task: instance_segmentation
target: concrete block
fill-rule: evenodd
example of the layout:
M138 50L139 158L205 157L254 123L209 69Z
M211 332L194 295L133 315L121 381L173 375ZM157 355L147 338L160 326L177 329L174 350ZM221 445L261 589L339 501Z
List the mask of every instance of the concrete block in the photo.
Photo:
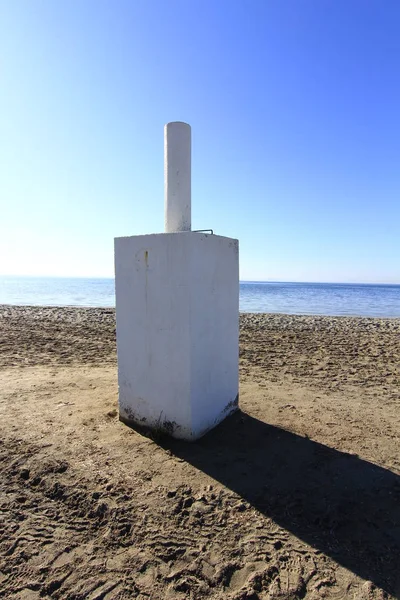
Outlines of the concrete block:
M192 232L179 232L128 237L115 239L115 259L119 408L122 421L167 432L174 437L189 440L197 439L237 409L238 403L239 268L238 263L238 241L221 236Z

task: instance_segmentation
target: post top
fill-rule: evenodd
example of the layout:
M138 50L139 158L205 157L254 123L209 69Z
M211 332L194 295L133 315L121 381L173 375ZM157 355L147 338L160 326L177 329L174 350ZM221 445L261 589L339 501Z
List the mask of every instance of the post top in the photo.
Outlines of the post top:
M175 126L178 125L182 125L190 128L190 125L188 123L180 121L172 121L174 122L169 122L165 124L165 127Z

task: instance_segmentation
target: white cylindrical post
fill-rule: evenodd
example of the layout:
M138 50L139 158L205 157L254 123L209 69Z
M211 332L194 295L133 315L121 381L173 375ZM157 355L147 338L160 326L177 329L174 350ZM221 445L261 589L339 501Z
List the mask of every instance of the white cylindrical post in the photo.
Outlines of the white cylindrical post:
M191 230L191 126L182 122L172 122L165 125L164 130L164 184L165 206L165 233L171 233Z

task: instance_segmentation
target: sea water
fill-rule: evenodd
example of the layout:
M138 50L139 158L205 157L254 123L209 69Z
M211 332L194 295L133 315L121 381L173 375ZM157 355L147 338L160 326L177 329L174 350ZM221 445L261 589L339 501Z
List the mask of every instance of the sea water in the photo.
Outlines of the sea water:
M312 315L347 315L377 317L400 317L400 285L347 284L268 282L240 282L240 312L277 313ZM78 278L41 278L19 277L0 277L0 304L54 306L110 307L115 306L114 279Z

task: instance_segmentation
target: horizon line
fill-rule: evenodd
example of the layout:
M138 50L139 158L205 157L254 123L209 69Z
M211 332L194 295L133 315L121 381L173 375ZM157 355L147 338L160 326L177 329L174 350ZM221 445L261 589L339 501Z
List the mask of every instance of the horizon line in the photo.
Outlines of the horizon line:
M322 280L318 281L304 280L283 280L277 279L255 280L240 279L238 283L249 284L320 284L343 285L385 285L400 286L400 281L395 282L359 281L336 281ZM0 278L50 279L85 279L108 280L115 280L115 276L100 276L78 275L24 275L4 274L0 274Z

